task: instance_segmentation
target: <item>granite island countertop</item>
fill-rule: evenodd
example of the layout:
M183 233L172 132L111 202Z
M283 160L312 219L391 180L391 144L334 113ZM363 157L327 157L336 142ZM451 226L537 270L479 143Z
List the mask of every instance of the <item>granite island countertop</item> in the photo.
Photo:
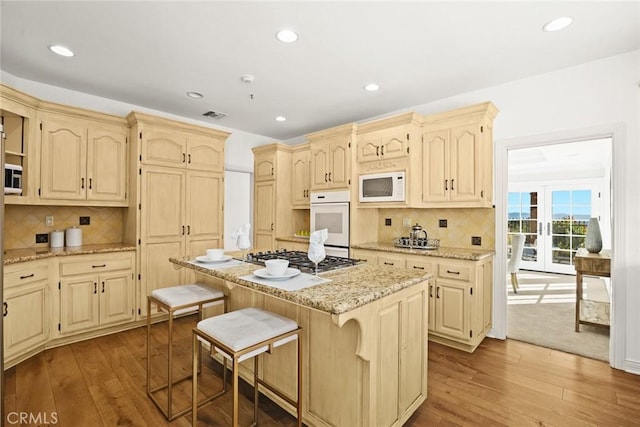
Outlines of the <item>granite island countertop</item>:
M469 249L445 247L441 247L432 250L416 249L394 247L393 243L381 242L369 242L371 243L352 244L351 249L358 249L398 253L412 255L428 256L463 260L478 261L491 256L495 255L495 251L491 250Z
M4 251L4 265L9 265L53 257L92 254L133 251L137 250L135 245L120 243L109 243L107 244L97 244L85 245L77 247L43 248L8 249Z
M176 265L194 270L203 274L229 281L245 287L308 307L333 314L342 314L411 286L421 283L430 278L432 274L413 270L405 270L386 266L370 265L365 263L319 274L319 276L331 280L328 282L312 286L296 291L287 291L241 279L239 277L251 274L264 266L249 263L216 270L207 268L185 259L170 258L169 260Z

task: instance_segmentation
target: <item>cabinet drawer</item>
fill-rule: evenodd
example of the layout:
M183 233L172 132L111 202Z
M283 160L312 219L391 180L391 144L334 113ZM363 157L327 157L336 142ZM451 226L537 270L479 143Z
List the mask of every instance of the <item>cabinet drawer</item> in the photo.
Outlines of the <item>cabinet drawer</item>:
M4 284L5 288L13 287L48 279L48 264L42 264L14 271L6 271L4 275Z
M466 281L470 281L472 276L472 267L470 266L463 265L451 263L440 263L438 266L438 277L450 279Z
M379 255L378 258L378 265L383 265L392 266L398 268L405 268L405 261L403 258L395 256L389 255Z
M410 270L416 270L423 271L427 273L435 273L435 267L434 263L430 261L426 261L425 259L418 259L410 258L406 260L406 268ZM425 257L419 257L422 258L427 258Z
M82 259L71 261L60 262L60 274L64 276L89 273L100 273L106 271L111 271L128 269L132 269L132 260L130 256L124 257L110 257L100 258L94 257L90 259Z

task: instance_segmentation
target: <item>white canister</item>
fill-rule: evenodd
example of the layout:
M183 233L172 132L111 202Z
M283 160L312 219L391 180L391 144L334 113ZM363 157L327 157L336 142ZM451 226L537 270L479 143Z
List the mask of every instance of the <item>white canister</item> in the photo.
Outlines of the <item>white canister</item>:
M64 245L64 239L65 235L64 231L59 230L55 230L50 233L50 247L55 248L63 247Z
M70 228L66 229L66 246L71 247L82 246L82 229L74 226Z

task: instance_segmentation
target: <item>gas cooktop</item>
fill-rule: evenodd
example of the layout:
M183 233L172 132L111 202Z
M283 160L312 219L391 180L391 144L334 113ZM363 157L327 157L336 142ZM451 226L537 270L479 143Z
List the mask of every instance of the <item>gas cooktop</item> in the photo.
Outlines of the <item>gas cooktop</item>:
M263 265L266 260L275 259L284 259L289 261L289 267L298 269L303 272L310 273L315 273L315 264L308 259L306 252L298 251L288 251L284 249L283 250L262 252L250 253L247 256L247 261L254 264ZM324 272L355 265L363 261L360 260L331 256L327 255L325 259L318 264L318 272Z

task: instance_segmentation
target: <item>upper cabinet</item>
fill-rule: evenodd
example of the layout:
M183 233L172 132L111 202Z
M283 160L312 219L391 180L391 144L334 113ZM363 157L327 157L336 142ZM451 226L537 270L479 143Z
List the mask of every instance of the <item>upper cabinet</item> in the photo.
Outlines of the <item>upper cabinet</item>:
M311 158L310 169L311 182L310 189L314 191L333 189L349 189L351 182L351 157L352 143L355 139L356 124L348 124L307 135L306 136L310 144L310 154Z
M40 173L40 186L39 191L40 201L45 203L117 206L127 206L127 187L128 129L123 119L45 103L40 116L41 144Z
M260 150L254 150L254 180L258 182L275 180L277 172L277 152L273 150L264 151Z
M292 202L293 208L310 208L310 170L311 154L309 144L301 144L294 147L292 155Z
M135 122L139 130L137 136L141 143L141 164L183 168L213 172L224 172L224 146L228 133L211 129L207 129L205 134L192 131L196 128L182 123L147 115L134 111L127 116L130 124Z
M16 189L10 194L5 195L5 204L27 204L31 198L37 197L36 171L37 167L37 147L36 140L37 118L36 120L38 100L30 96L6 86L0 84L0 120L4 129L4 145L5 163L21 169L20 189Z
M488 102L452 111L424 117L422 145L422 206L427 207L491 207L493 203L493 150L492 123L498 111L492 103Z
M407 113L401 115L375 121L359 125L358 129L357 158L358 163L389 160L409 157L410 153L410 143L419 137L419 131L420 121L418 117L415 113ZM384 162L379 167L380 169L385 167Z

